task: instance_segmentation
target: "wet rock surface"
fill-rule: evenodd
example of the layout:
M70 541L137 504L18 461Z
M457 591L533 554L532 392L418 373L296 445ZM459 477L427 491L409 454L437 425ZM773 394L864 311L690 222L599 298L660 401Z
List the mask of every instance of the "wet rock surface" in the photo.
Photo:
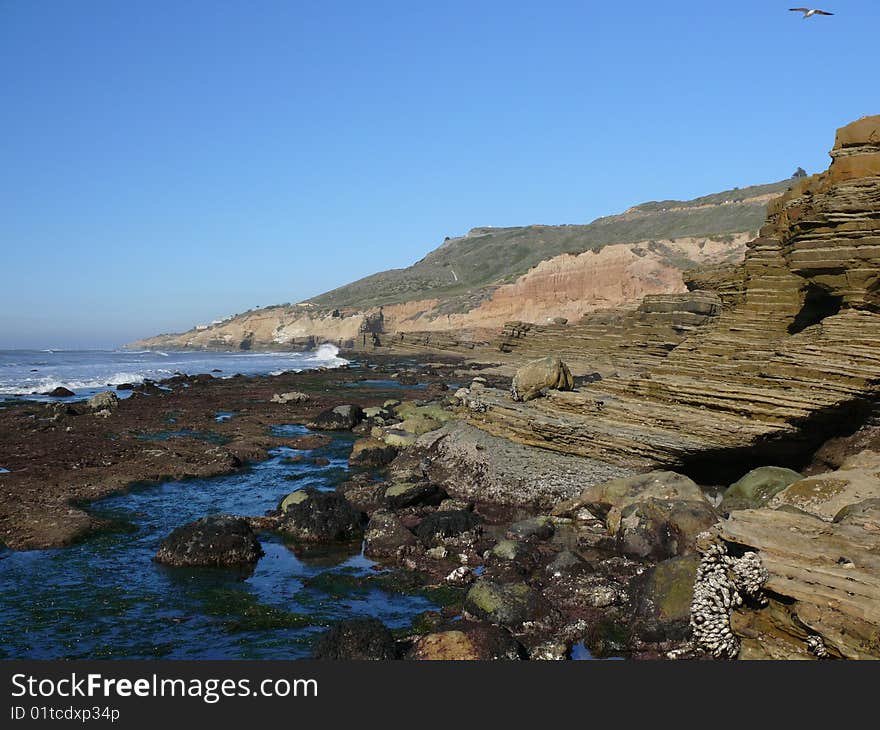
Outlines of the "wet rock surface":
M240 567L254 565L264 554L259 542L247 519L226 515L218 515L203 518L195 522L176 529L162 542L155 558L157 562L172 566Z
M393 635L379 620L371 618L357 618L340 622L317 639L313 648L312 658L326 660L384 660L397 658L397 648Z
M305 542L345 542L362 538L366 521L365 515L353 507L340 493L309 488L293 493L282 507L282 514L278 523L278 529L285 538Z

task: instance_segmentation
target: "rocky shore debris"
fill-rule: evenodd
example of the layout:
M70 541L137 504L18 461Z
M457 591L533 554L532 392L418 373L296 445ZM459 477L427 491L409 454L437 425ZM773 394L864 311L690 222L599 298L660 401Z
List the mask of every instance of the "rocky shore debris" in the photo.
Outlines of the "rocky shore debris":
M261 546L248 521L241 517L226 515L212 515L175 529L168 537L163 540L154 558L157 562L172 566L232 567L253 566L264 554Z

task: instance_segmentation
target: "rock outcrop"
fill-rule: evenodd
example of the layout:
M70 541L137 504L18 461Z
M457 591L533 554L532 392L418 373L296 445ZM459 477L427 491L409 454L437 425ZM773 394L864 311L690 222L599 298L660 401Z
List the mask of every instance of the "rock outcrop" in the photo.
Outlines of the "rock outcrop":
M470 411L467 418L479 428L526 443L640 468L675 467L715 483L762 463L795 464L826 438L849 425L868 402L879 394L880 362L876 352L880 328L880 117L869 117L839 130L828 172L799 180L792 189L769 204L767 222L749 248L742 270L741 302L721 311L711 324L695 328L636 375L605 378L573 393L550 391L548 397L525 404L510 402L501 391L485 388L480 397L483 409Z

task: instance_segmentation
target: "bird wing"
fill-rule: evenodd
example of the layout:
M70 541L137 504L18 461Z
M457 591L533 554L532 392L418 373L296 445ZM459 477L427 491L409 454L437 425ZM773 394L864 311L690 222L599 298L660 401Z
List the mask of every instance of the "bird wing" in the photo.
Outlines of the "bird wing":
M830 16L834 14L833 13L821 10L817 10L816 9L815 14Z
M791 8L788 10L792 11L797 12L807 12L810 10L807 8Z

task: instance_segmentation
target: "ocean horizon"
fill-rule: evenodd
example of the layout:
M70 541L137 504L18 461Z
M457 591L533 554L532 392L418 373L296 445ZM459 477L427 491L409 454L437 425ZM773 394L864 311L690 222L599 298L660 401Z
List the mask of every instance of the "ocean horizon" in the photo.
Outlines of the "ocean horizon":
M331 344L323 344L313 351L302 352L180 351L169 350L15 349L0 349L0 398L21 397L40 400L50 398L46 394L59 387L73 391L77 397L88 397L102 390L125 384L137 385L148 380L158 381L177 375L212 374L216 377L227 378L239 374L247 376L276 375L285 372L338 367L349 362L338 355L339 349Z

